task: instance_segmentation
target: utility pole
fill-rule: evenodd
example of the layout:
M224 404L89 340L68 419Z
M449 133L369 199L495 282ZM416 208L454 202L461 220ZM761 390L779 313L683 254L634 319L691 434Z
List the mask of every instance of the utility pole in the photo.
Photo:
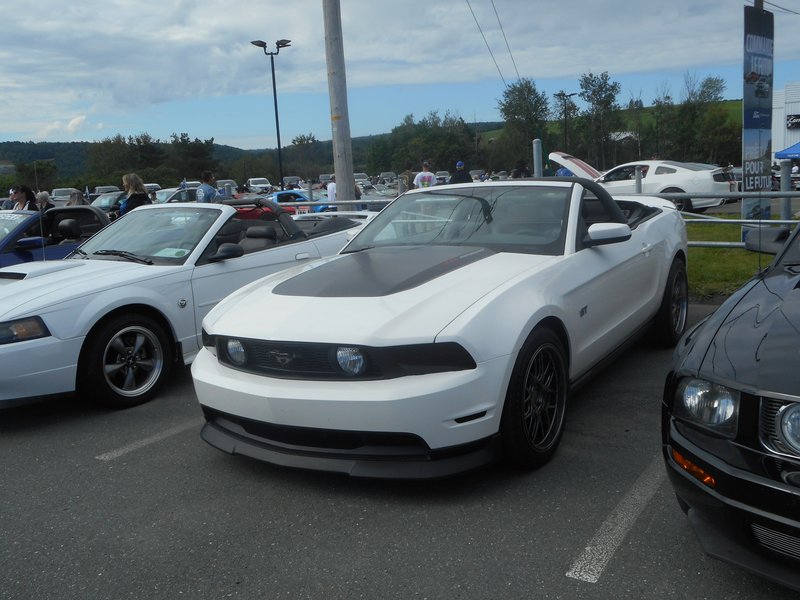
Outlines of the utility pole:
M348 106L340 5L339 0L322 0L328 80L330 103L334 168L336 179L336 200L355 200L355 188ZM344 209L353 209L352 204Z

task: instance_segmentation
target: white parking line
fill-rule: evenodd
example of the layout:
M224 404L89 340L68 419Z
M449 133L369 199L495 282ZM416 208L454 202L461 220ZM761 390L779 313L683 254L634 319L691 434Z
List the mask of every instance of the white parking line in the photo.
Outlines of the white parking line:
M666 475L662 457L659 453L633 485L629 491L602 525L566 574L567 577L593 583L598 581L607 564L643 509L658 489Z
M192 428L197 427L204 423L205 418L199 418L174 427L157 434L103 454L96 456L95 459L102 461L110 461L126 454L162 440Z

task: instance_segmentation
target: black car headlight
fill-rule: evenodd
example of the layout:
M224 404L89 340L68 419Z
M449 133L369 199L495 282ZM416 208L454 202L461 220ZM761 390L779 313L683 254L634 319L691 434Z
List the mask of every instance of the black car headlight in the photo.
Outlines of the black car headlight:
M719 435L732 438L736 436L740 403L740 395L738 391L716 383L701 379L693 378L685 378L679 382L675 393L673 413L675 417L690 423L701 426Z
M31 317L22 319L0 323L0 344L7 344L47 337L51 335L48 329L40 317Z
M783 442L794 450L800 456L800 403L795 403L784 406L777 414L778 426L777 430Z

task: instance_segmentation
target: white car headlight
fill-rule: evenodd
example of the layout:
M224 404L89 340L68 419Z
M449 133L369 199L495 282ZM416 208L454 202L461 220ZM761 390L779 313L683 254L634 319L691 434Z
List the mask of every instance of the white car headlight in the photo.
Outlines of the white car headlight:
M339 347L336 351L336 358L339 366L345 374L353 376L362 374L366 368L366 361L361 349L354 347Z
M739 392L724 386L704 380L692 378L686 378L680 382L676 391L674 410L674 415L684 420L707 428L718 434L728 437L735 437L737 429L740 399Z
M36 339L51 335L48 329L40 317L30 317L28 318L0 323L0 345Z
M236 339L228 339L226 345L226 349L228 356L233 364L241 366L247 361L247 355L244 346L240 340Z
M795 403L784 407L779 413L779 429L780 435L784 442L800 455L800 403Z

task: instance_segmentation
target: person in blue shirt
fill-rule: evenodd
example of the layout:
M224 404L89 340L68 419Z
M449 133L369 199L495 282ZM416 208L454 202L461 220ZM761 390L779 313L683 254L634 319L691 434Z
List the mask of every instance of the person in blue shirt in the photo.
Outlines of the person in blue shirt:
M202 184L197 188L196 195L196 201L199 202L207 202L205 203L215 202L218 196L218 192L215 186L215 175L210 171L203 171L201 178Z

